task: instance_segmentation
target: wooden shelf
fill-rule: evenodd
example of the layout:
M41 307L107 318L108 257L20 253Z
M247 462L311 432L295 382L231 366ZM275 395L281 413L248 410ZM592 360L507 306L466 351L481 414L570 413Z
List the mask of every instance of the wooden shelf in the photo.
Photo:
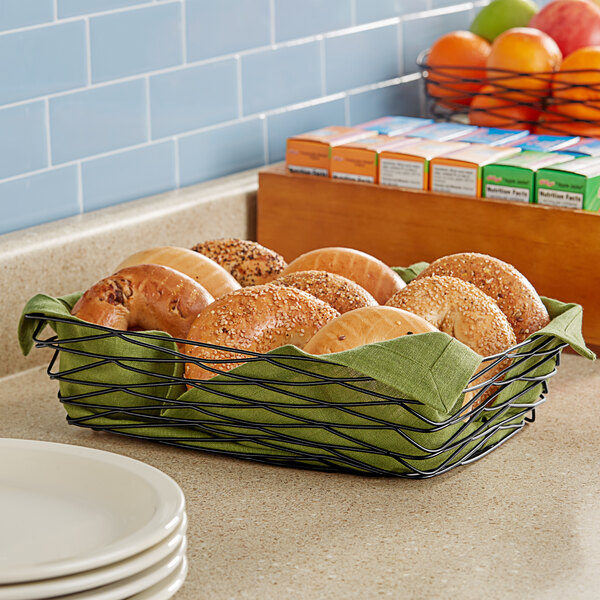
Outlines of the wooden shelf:
M447 254L470 251L489 254L511 263L528 277L540 294L569 302L579 302L584 308L584 334L588 343L600 346L600 214L582 211L417 191L289 173L282 163L260 171L257 214L257 236L259 242L280 252L288 261L309 250L326 246L348 246L365 251L392 265L407 265L421 260L430 261Z

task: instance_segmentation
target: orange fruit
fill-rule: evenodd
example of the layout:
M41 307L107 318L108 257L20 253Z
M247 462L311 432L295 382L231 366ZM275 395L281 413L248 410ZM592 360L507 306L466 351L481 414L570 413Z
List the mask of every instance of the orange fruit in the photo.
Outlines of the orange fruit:
M545 112L541 114L538 120L538 124L535 128L535 134L562 135L574 135L582 137L600 137L600 121L597 125L574 121L570 117L558 112L559 106L550 106Z
M516 100L502 97L502 90L491 85L486 85L472 101L469 113L469 121L474 126L524 130L532 128L532 124L538 120L539 110L532 106L519 104Z
M534 102L550 95L552 84L552 73L561 66L562 57L559 47L551 37L536 29L524 27L510 29L504 32L494 40L487 63L487 76L491 83L503 89L502 96L511 98ZM502 70L514 71L518 74L507 73Z
M491 47L487 40L468 31L455 31L442 36L432 45L427 60L428 68L428 92L431 96L446 101L442 103L449 106L455 103L467 106L471 101L473 96L485 83L486 63Z
M560 71L555 74L553 85L553 95L557 100L556 109L559 113L572 118L588 120L600 120L600 46L593 46L578 49L567 57L562 64Z

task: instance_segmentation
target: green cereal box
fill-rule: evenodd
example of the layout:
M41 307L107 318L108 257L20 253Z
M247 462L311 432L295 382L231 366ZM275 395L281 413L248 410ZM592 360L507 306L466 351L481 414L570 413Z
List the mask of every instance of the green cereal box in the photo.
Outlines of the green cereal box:
M588 210L596 212L600 209L600 157L584 157L572 160L563 164L555 165L541 169L537 172L536 183L536 198L538 204Z
M482 197L526 203L533 203L535 199L535 186L536 172L541 168L573 160L573 155L550 152L524 151L519 154L503 159L483 167L483 182Z

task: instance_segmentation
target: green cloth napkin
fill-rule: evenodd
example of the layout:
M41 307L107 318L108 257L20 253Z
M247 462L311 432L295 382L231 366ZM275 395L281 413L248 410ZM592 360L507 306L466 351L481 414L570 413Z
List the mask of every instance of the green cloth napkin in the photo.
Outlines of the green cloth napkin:
M70 417L88 425L108 427L113 431L159 439L191 447L249 457L267 456L308 466L315 463L364 472L365 465L380 473L409 473L414 469L429 471L456 461L477 449L484 449L513 433L524 419L524 409L516 406L488 410L468 423L462 420L441 427L463 403L463 391L482 359L467 347L444 333L430 333L403 337L326 356L311 357L294 346L285 346L190 389L169 379L182 376L183 362L175 360L177 346L164 332L150 332L163 338L149 343L130 331L110 337L69 314L80 293L60 298L37 295L26 304L19 326L19 341L25 355L34 347L32 337L39 324L49 322L61 342L60 361L60 393ZM547 343L546 350L565 342L586 358L594 358L581 337L582 307L543 298L553 320L539 333ZM539 356L514 361L507 378L525 374L530 378L547 375L555 366L555 358L541 363ZM539 398L541 383L516 381L501 392L493 405L499 405L519 391L519 404L526 405ZM420 263L396 271L409 283L428 263ZM53 317L68 319L68 324L46 321ZM521 352L539 345L540 339L530 342ZM404 404L388 401L389 397L407 400ZM381 403L375 406L364 405L379 398Z

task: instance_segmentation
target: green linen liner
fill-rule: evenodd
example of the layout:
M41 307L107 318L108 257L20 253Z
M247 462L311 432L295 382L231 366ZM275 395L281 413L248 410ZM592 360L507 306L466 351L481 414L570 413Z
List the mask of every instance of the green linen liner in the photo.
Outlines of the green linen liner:
M48 322L61 341L60 364L60 394L70 418L81 424L244 457L265 457L307 466L323 465L363 472L367 469L384 474L426 473L457 462L475 452L489 448L513 433L525 417L527 405L537 401L543 384L520 379L504 387L493 403L498 409L486 409L470 420L450 418L462 407L464 391L482 359L462 343L441 332L407 336L305 361L307 354L293 346L284 346L189 389L170 378L182 376L184 360L177 356L177 344L164 332L146 332L163 338L148 340L132 332L106 333L69 314L81 292L59 298L36 294L25 306L19 325L19 340L24 355L34 347L33 335L39 323L55 317L68 319L69 323ZM593 360L594 354L586 347L581 333L582 307L542 298L552 319L548 326L535 334L548 342L545 351L566 343L583 356ZM514 362L505 379L525 374L529 377L547 376L555 367L557 357L534 356ZM419 262L411 267L395 269L408 284L428 265ZM363 404L379 399L366 394L383 394L406 403L384 401L372 407ZM521 354L541 345L539 337L518 350ZM340 378L335 382L323 383L323 378ZM359 382L346 381L359 376ZM505 403L519 393L518 399ZM113 389L122 384L127 389Z

